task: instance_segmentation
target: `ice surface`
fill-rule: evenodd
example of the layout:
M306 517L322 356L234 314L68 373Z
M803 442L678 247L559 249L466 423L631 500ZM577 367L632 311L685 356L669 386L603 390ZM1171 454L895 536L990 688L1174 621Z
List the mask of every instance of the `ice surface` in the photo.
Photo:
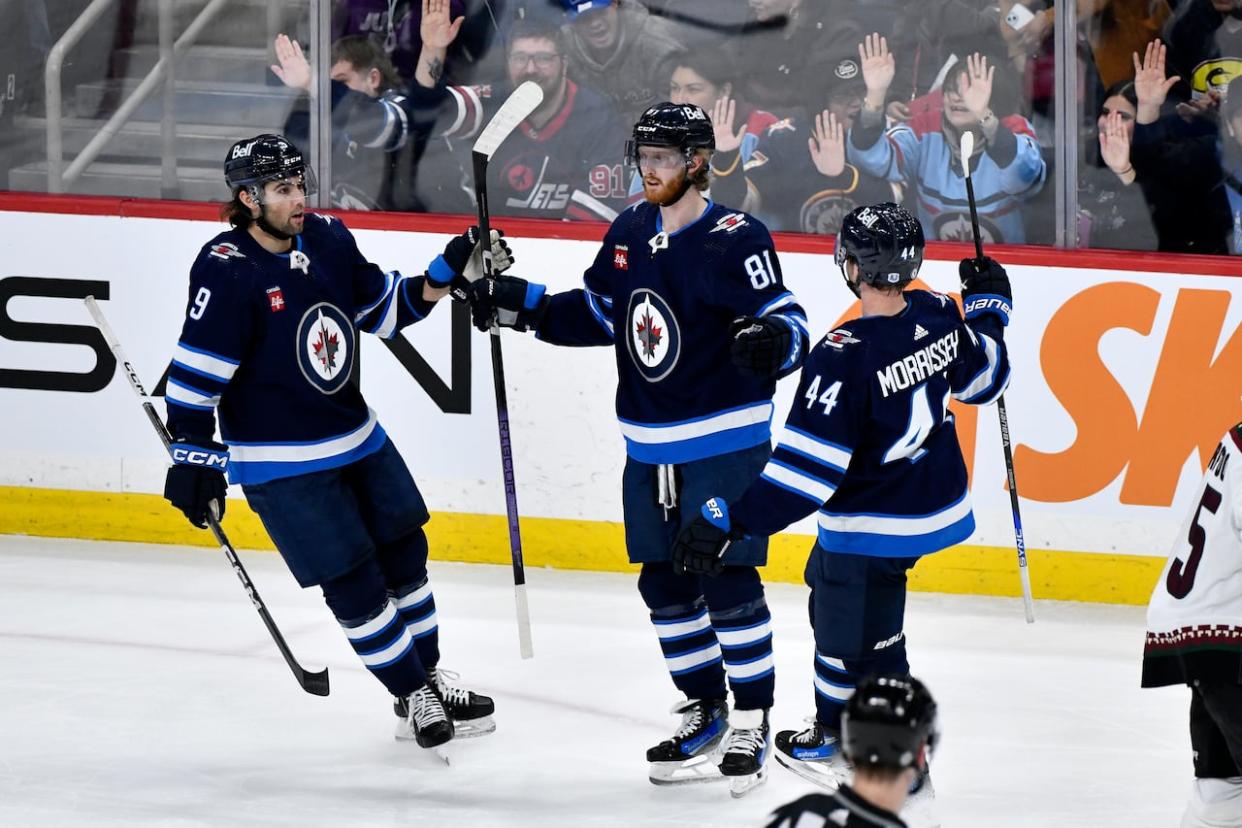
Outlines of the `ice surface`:
M451 767L392 737L393 718L385 691L360 665L315 591L300 591L275 554L243 553L244 562L295 654L309 668L330 667L333 694L324 700L299 690L220 552L197 549L0 536L0 826L273 826L463 826L764 825L767 812L813 787L774 764L767 785L735 802L722 784L660 789L646 781L645 748L670 735L678 720L665 711L677 699L631 575L528 570L536 658L519 659L508 568L433 562L444 666L462 673L463 684L496 697L498 729L492 736L450 744ZM1017 600L913 594L906 615L912 666L941 702L943 742L932 768L944 826L1168 826L1176 824L1191 780L1186 688L1139 689L1143 608L1037 602L1038 623L1026 626ZM813 706L805 588L769 585L778 674L774 728L798 728Z

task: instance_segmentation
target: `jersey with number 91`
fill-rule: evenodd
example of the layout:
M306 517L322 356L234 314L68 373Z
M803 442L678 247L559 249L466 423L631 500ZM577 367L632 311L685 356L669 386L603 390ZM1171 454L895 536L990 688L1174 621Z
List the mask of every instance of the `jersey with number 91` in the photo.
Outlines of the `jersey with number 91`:
M1242 456L1242 423L1228 430L1214 450L1154 591L1148 609L1142 683L1145 687L1189 683L1196 679L1237 682L1242 666Z
M937 551L965 539L974 529L966 469L948 403L954 398L971 405L992 403L1007 387L1010 369L1000 326L986 319L964 323L956 304L947 296L920 290L906 291L907 307L895 316L864 316L828 334L807 357L797 393L771 459L761 476L731 510L737 524L751 534L770 534L818 510L818 543L828 551L877 556L913 557Z

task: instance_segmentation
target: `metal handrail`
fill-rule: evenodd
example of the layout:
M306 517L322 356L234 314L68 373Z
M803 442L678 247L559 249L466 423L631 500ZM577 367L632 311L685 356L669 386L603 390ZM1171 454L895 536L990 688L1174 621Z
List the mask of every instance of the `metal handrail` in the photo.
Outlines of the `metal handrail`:
M172 77L171 68L177 59L198 37L202 30L229 0L211 0L169 48L165 37L161 37L159 61L77 156L69 168L64 170L61 73L65 56L115 0L94 0L50 50L45 70L45 94L47 129L48 193L63 193L99 155L105 146L161 82ZM170 155L169 145L176 142L170 127L174 114L171 110L171 96L166 94L161 135L165 143L164 153ZM162 34L171 34L172 2L159 4Z

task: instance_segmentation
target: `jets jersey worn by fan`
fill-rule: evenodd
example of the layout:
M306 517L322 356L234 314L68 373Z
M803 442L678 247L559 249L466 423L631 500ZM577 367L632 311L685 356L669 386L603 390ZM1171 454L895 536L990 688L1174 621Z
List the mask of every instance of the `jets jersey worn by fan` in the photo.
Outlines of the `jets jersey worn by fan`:
M803 360L808 344L805 312L783 284L779 262L768 230L751 216L709 202L700 218L671 234L663 231L659 207L643 202L624 212L611 226L593 263L584 276L585 288L553 295L537 334L543 340L562 345L614 345L619 381L615 406L630 458L652 464L685 463L748 448L769 441L775 379L744 374L730 362L731 322L741 316L771 317L790 327L791 345L780 374L792 373Z
M948 296L914 289L905 293L907 307L898 315L862 317L827 335L808 356L794 401L772 457L760 477L730 509L735 523L750 535L770 535L818 511L818 544L826 551L860 555L912 557L934 552L965 539L974 529L966 469L948 405L952 397L969 404L989 404L1002 394L1011 375L1000 323L987 315L964 323L956 304Z
M252 484L341 466L379 450L387 437L351 377L356 361L359 330L391 339L400 328L426 316L434 305L421 299L424 278L383 271L363 258L345 225L329 216L306 214L304 232L295 238L292 252L273 255L243 230L225 231L203 247L192 268L186 317L169 372L166 395L169 431L178 439L211 440L218 409L221 438L230 446L229 478L233 483Z
M1196 679L1236 682L1242 674L1242 456L1242 423L1230 429L1216 448L1196 493L1195 503L1178 532L1172 552L1155 587L1148 609L1142 680L1143 687L1190 683Z

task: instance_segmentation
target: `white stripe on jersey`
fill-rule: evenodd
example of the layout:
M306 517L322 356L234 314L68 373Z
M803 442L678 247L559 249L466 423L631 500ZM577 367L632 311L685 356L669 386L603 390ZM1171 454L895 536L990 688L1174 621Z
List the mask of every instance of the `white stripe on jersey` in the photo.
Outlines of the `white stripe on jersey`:
M186 386L169 377L165 393L166 399L196 408L216 408L220 402L220 394L212 395Z
M229 443L231 463L282 462L299 462L326 459L351 451L364 443L371 435L377 424L376 413L368 408L368 420L353 432L319 441L301 444Z
M178 342L173 355L173 360L188 368L196 370L222 382L228 382L233 376L239 365L239 361L233 361L221 356L195 349Z
M786 425L779 434L777 448L785 447L796 453L810 457L840 472L844 472L850 461L852 452L813 435Z
M832 532L856 534L862 533L904 537L928 534L950 526L971 514L971 501L968 491L956 502L938 512L928 515L909 516L889 515L835 515L821 511L818 515L819 528Z
M684 422L665 425L644 425L619 419L621 430L624 436L638 443L652 445L666 444L715 434L725 431L770 422L774 406L769 400L739 409Z
M780 463L771 459L766 465L761 474L761 478L765 478L776 484L801 494L819 505L827 502L836 489L825 482L812 477L801 471Z

